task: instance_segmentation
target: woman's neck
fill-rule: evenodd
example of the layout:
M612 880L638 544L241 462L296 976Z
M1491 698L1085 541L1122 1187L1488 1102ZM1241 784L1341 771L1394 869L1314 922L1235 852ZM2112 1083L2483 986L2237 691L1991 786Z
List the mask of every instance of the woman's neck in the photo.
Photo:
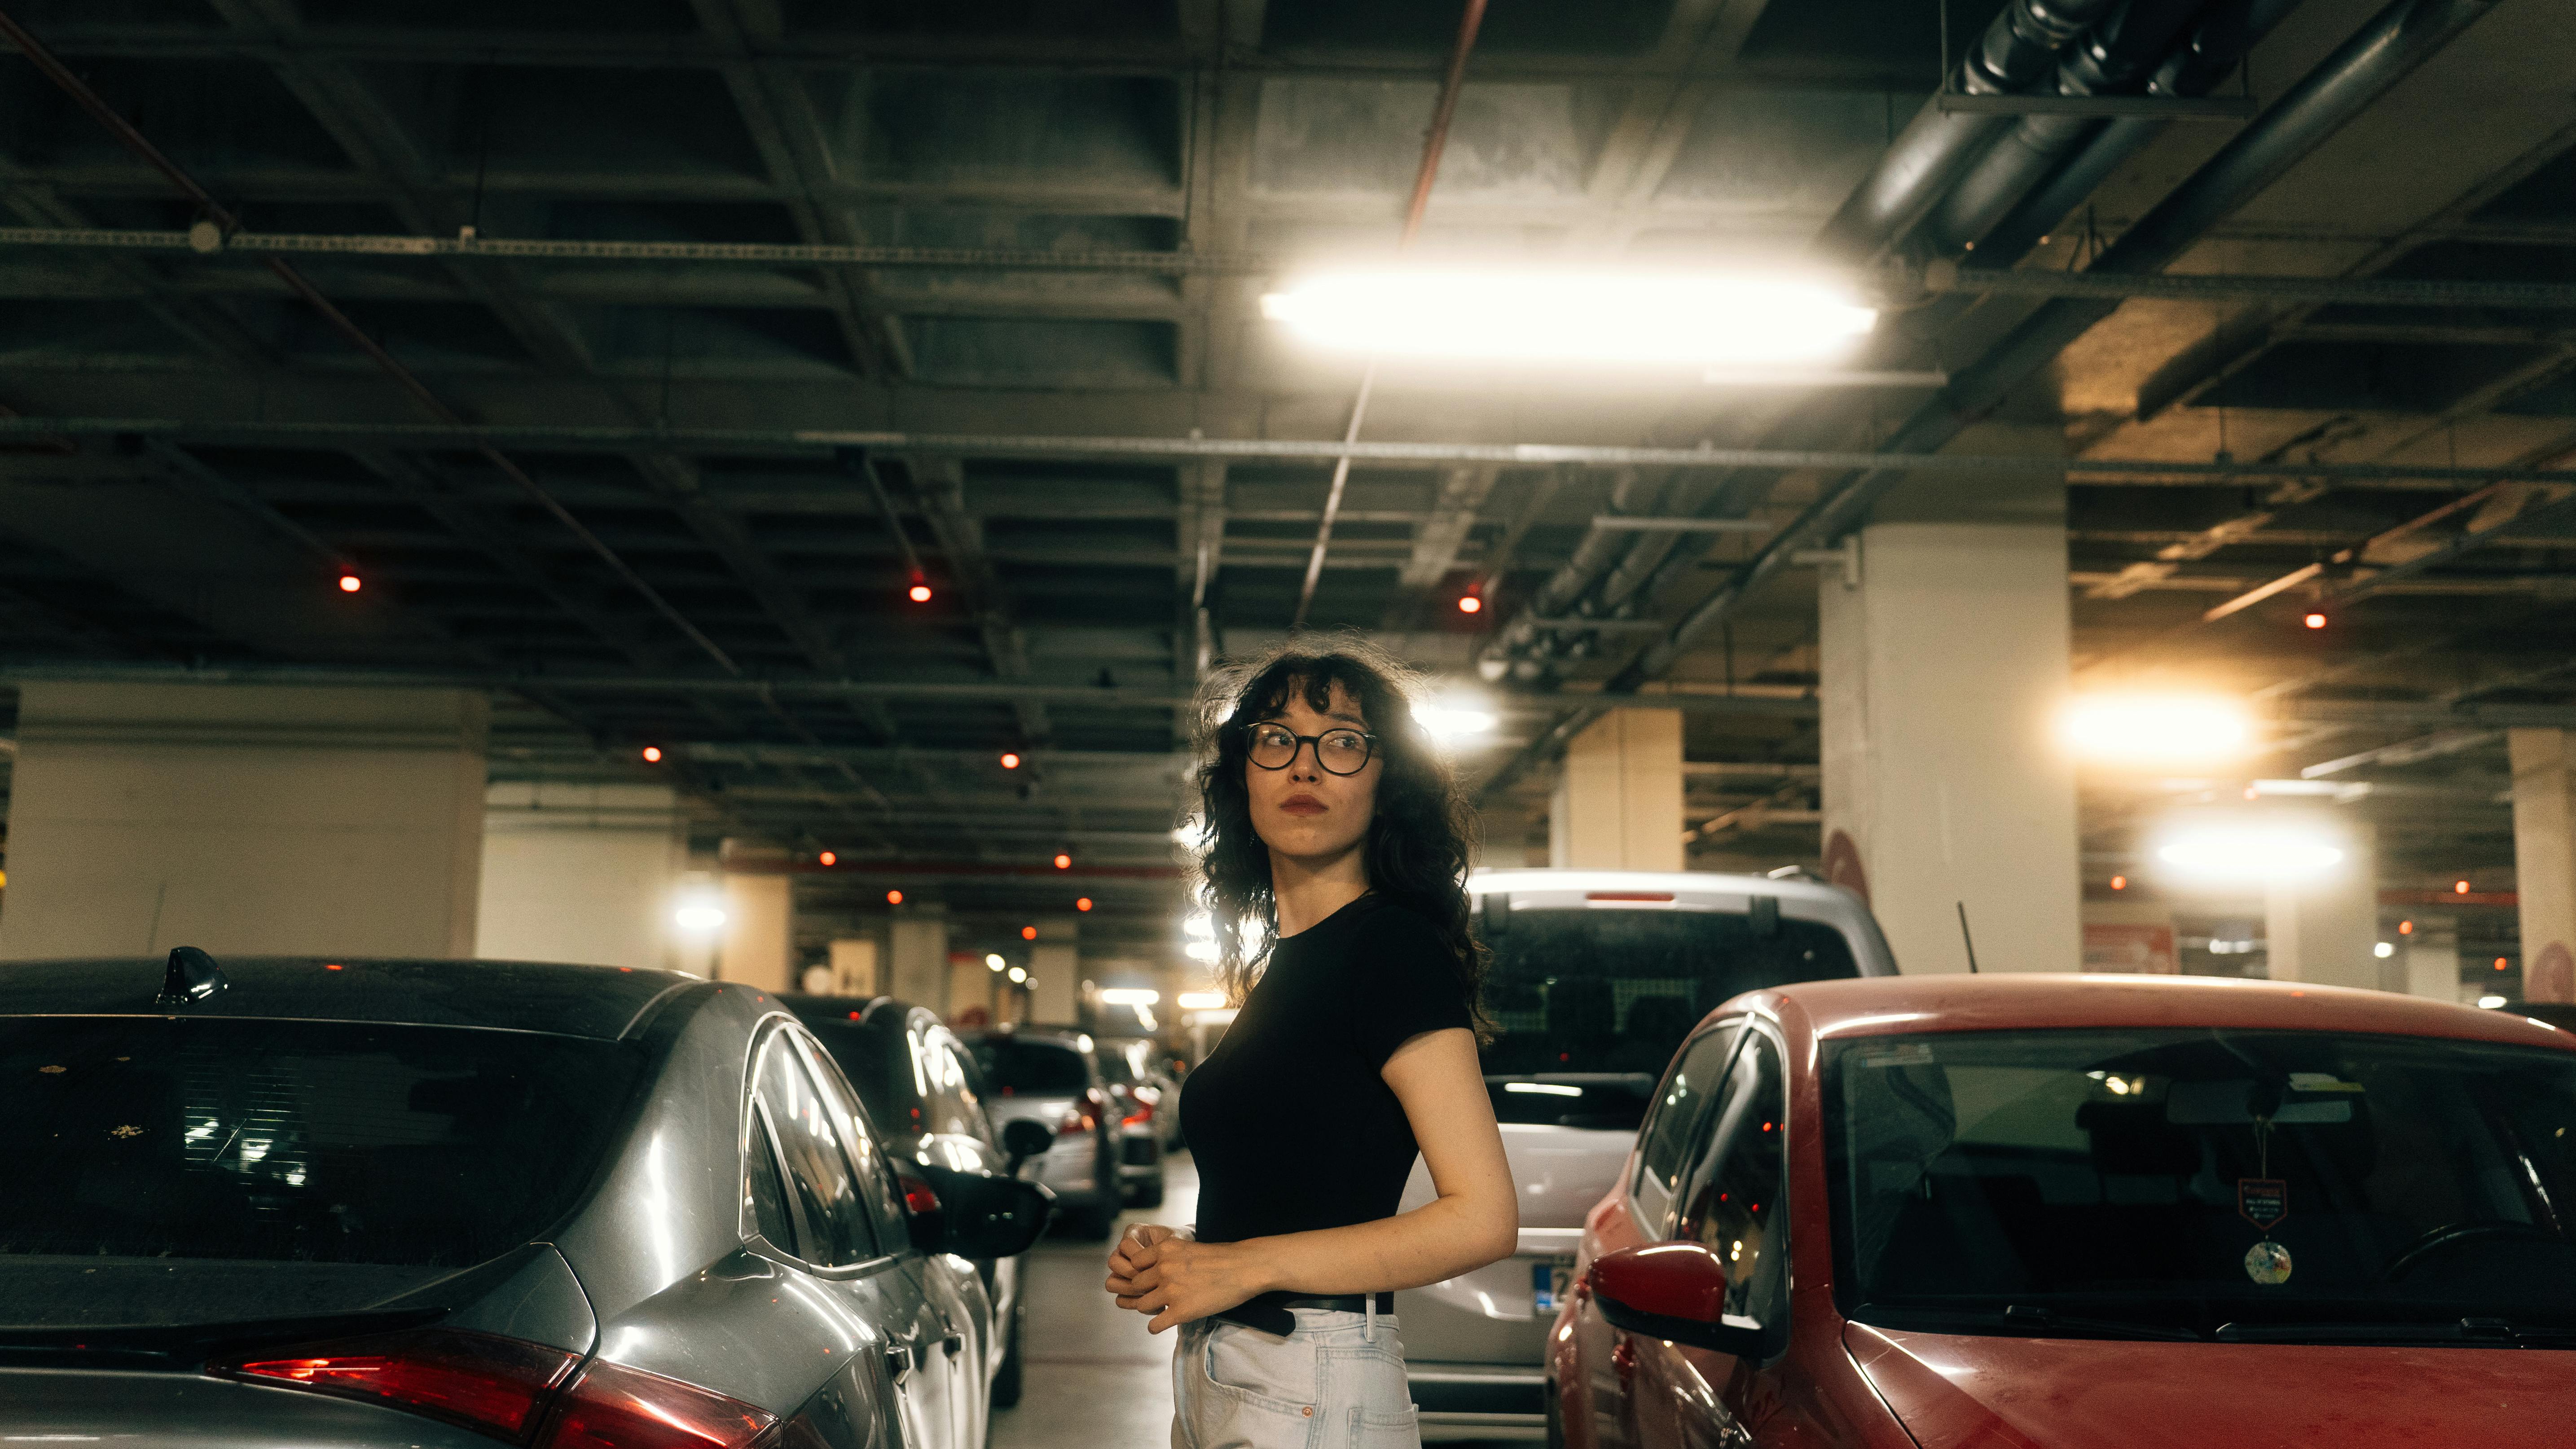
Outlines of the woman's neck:
M1339 855L1321 860L1298 859L1271 853L1272 883L1280 940L1293 936L1324 920L1368 891L1369 887L1362 850L1355 847Z

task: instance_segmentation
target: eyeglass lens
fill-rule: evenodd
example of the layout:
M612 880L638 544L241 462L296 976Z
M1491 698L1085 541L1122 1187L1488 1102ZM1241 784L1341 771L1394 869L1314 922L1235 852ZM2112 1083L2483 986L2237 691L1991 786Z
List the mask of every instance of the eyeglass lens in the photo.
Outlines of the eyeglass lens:
M1325 770L1337 774L1352 774L1365 767L1370 755L1370 741L1358 731L1344 729L1325 732L1315 743L1317 760ZM1252 732L1250 753L1253 763L1267 769L1284 768L1293 761L1301 743L1299 737L1282 726L1258 726Z

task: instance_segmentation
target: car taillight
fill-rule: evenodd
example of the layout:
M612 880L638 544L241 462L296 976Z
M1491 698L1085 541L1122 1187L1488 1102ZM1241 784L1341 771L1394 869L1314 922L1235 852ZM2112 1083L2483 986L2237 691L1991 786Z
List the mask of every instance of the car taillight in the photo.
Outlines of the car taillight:
M428 1329L299 1347L209 1366L210 1373L265 1384L388 1404L520 1443L581 1356L553 1348L490 1335L438 1329Z
M773 1413L694 1385L618 1364L594 1361L573 1376L580 1354L492 1335L438 1328L317 1344L207 1366L209 1373L274 1387L294 1388L401 1408L534 1449L743 1449L778 1421Z
M941 1204L932 1185L924 1177L898 1169L896 1176L907 1213L917 1215L935 1214L941 1211Z
M777 1416L755 1406L673 1379L608 1362L593 1362L571 1386L535 1449L742 1449L776 1424Z
M1150 1122L1156 1109L1155 1103L1139 1094L1134 1100L1134 1110L1121 1118L1121 1126L1134 1126Z
M1059 1137L1078 1136L1093 1130L1097 1124L1094 1116L1078 1108L1068 1108L1058 1127Z

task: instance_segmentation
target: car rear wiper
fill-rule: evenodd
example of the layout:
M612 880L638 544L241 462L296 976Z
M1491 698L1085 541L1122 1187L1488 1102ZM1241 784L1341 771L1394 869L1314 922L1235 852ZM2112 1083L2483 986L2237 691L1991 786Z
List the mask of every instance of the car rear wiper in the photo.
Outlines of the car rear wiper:
M2214 1337L2227 1342L2298 1342L2352 1344L2398 1344L2445 1343L2509 1346L2543 1342L2560 1343L2576 1342L2576 1325L2529 1325L2493 1317L2466 1317L2452 1320L2399 1321L2231 1322L2217 1329Z
M1854 1315L1858 1318L1867 1313L1972 1322L2034 1331L2045 1335L2184 1342L2202 1342L2205 1336L2192 1330L2136 1321L2061 1314L2047 1306L2014 1304L1996 1310L1950 1306L1920 1307L1897 1305L1866 1305Z

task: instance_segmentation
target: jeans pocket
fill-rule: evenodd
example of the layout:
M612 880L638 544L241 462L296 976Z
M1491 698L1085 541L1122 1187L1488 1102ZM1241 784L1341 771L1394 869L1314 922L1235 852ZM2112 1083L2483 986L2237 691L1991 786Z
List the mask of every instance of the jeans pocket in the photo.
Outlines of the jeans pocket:
M1196 1357L1206 1386L1222 1395L1282 1414L1308 1418L1314 1415L1318 1383L1317 1355L1312 1345L1268 1335L1240 1325L1221 1323L1209 1332Z
M1351 1431L1349 1441L1352 1449L1418 1449L1421 1444L1418 1412L1414 1406L1407 1404L1399 1411L1381 1411L1355 1406L1350 1412Z

